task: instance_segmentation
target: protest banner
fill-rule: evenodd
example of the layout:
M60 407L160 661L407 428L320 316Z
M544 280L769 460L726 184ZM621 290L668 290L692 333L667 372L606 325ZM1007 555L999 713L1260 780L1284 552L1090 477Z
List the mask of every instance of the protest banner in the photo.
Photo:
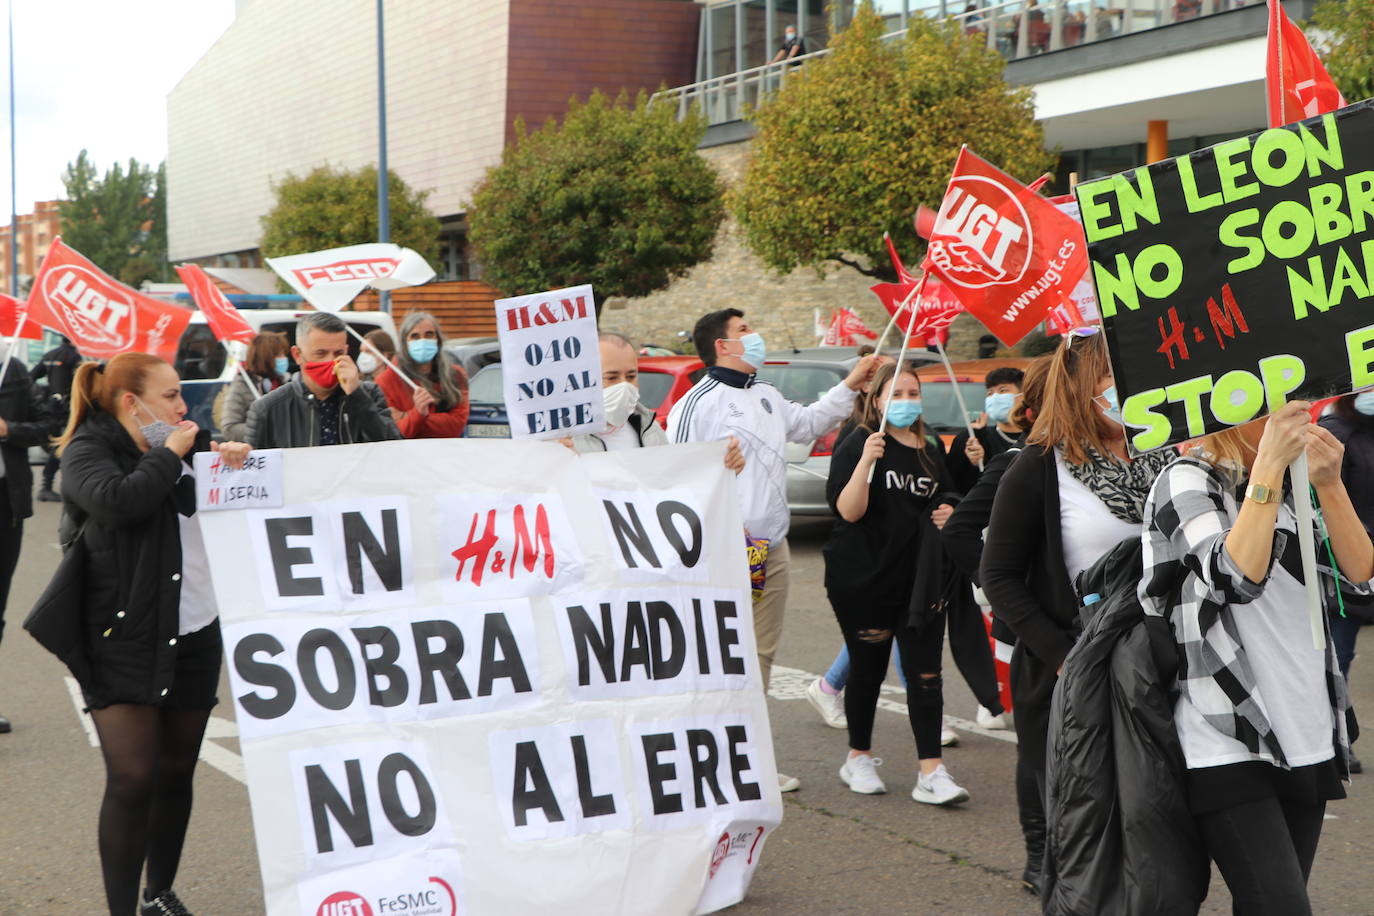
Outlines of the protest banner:
M335 312L345 307L367 287L388 290L428 283L436 273L416 251L390 243L368 243L267 259L266 263L299 294L318 309Z
M242 743L268 916L405 913L448 916L496 913L687 914L712 912L741 900L782 810L755 646L740 513L720 442L578 456L557 444L421 440L281 451L282 506L198 513L206 540Z
M1254 134L1077 187L1099 304L1131 447L1139 453L1248 422L1295 398L1320 399L1374 384L1374 312L1368 310L1374 257L1374 105L1365 101L1335 113Z
M513 438L554 439L604 430L605 420L597 323L592 287L585 285L495 301L505 399Z
M277 508L283 504L282 449L254 449L241 467L232 468L224 463L217 452L199 452L195 460L197 503L201 511L247 508Z
M32 284L27 307L27 319L68 338L83 355L95 359L107 359L124 352L143 352L155 354L170 362L174 362L181 335L191 319L191 310L150 298L114 280L77 252L65 245L59 237L54 239Z

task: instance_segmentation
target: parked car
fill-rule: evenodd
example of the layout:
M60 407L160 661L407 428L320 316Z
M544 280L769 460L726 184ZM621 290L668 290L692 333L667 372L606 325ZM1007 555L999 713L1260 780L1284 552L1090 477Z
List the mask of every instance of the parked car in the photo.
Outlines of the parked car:
M827 516L831 514L825 495L831 455L836 443L836 432L831 432L809 443L788 443L784 452L788 465L786 491L789 510L793 515L814 516ZM856 358L851 352L850 358L840 361L783 358L766 360L764 367L758 371L758 378L772 383L784 397L799 404L808 405L816 401L827 391L846 378Z
M922 388L923 417L929 429L939 435L947 450L957 435L968 427L954 393L949 373L941 363L919 368L917 372ZM956 362L952 364L954 375L967 410L969 422L977 421L982 412L986 393L985 379L988 373L995 369L1008 366L1024 370L1032 360L1009 357Z
M468 422L463 434L466 438L510 438L510 426L504 398L503 375L500 363L493 363L479 370L469 378L469 393L470 409Z
M492 337L469 337L450 339L445 342L445 350L451 355L455 362L470 378L486 366L500 362L501 354L499 339Z
M840 362L851 368L858 360L857 347L841 346L823 347L790 348L768 352L765 359L786 361L799 360L834 362ZM906 350L905 360L917 364L940 363L938 355L923 348ZM901 351L899 341L896 345L886 343L881 353L896 359Z

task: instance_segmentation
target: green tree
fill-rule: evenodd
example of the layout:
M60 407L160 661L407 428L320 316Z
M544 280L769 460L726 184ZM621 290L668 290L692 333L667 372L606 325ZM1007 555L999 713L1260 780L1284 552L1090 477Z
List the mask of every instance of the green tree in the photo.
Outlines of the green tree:
M273 186L276 202L272 210L261 218L263 233L259 247L266 258L378 241L377 168L371 165L352 171L322 166L303 176L288 174ZM425 204L430 192L412 189L392 171L388 175L388 191L392 242L414 250L433 264L438 256L440 224Z
M750 116L758 130L755 149L742 181L728 196L729 205L742 225L748 246L773 270L783 274L803 265L822 270L827 262L840 262L874 278L895 279L881 236L889 231L909 265L919 246L911 222L918 205L939 206L961 144L1023 181L1033 180L1053 165L1027 89L1010 87L1003 79L1004 61L979 37L966 35L954 25L914 15L906 36L883 42L884 22L865 0L846 29L832 39L832 53L790 72L783 87Z
M1312 23L1314 46L1321 50L1325 65L1346 99L1353 102L1374 96L1374 4L1368 0L1324 0L1315 7Z
M86 151L82 149L75 162L69 164L63 175L66 199L59 204L63 241L120 281L136 288L146 280L167 281L173 276L166 255L165 170L161 164L155 168L130 158L127 167L116 163L101 177Z
M715 235L724 215L721 184L713 169L695 152L706 125L697 113L680 122L672 105L650 105L643 91L632 106L623 92L614 102L595 91L584 104L573 100L561 126L552 120L530 134L518 120L515 141L506 147L500 164L490 169L475 193L469 209L470 234L487 281L511 296L584 283L592 283L599 307L608 296L643 296L663 287L711 254Z

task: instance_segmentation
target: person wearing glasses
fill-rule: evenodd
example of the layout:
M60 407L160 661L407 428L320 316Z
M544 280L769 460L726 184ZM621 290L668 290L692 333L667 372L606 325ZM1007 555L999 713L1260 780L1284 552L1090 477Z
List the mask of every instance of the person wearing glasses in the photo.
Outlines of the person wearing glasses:
M994 500L980 565L981 583L994 615L1018 637L1009 668L1018 744L1018 802L1028 857L1023 882L1029 892L1039 894L1045 842L1043 808L1046 748L1051 701L1058 674L1078 634L1079 599L1072 583L1078 574L1123 539L1141 536L1144 503L1154 479L1176 453L1166 450L1130 459L1105 342L1095 328L1084 328L1069 335L1050 361L1043 404L1022 452L1004 473Z

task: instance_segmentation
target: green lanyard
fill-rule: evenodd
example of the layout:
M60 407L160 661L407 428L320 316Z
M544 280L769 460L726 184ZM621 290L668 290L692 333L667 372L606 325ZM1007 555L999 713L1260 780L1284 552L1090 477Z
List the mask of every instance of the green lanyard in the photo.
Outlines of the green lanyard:
M1339 579L1340 574L1328 530L1325 524L1320 505L1315 489L1310 487L1310 495L1322 539L1327 551L1332 570L1336 573L1337 579L1335 587L1340 617L1347 618L1343 597L1340 586Z

